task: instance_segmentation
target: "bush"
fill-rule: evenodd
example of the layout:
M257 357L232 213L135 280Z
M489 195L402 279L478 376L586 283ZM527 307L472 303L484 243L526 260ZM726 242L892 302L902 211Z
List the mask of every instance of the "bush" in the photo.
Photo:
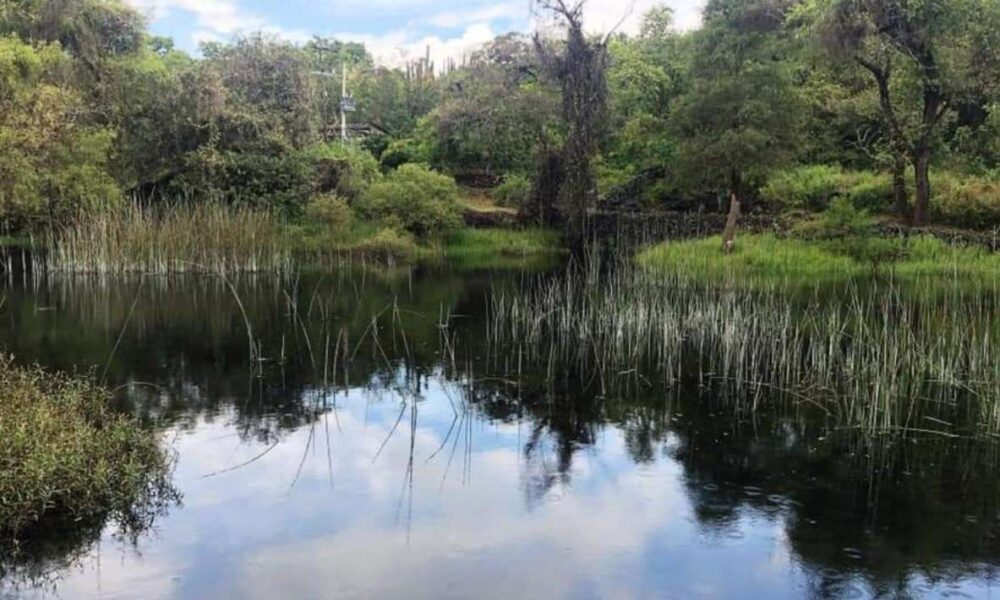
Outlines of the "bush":
M857 209L850 200L842 196L833 200L827 210L817 219L798 224L792 232L799 237L810 239L835 239L856 236L868 235L871 231L873 222L867 211Z
M49 525L112 520L125 527L145 525L158 512L179 498L170 484L171 463L168 455L160 448L156 435L143 429L133 418L114 413L110 408L110 393L88 382L41 371L16 367L8 357L0 357L0 473L0 556L9 540L17 540Z
M335 193L350 202L358 199L368 187L380 179L381 175L379 162L372 154L359 146L350 144L337 143L317 146L307 151L309 156L316 164L318 182L317 189L322 193Z
M499 206L521 209L520 208L526 205L530 198L532 184L529 178L523 175L507 175L501 184L493 192L494 199Z
M847 198L857 207L872 210L882 210L891 206L892 194L891 176L869 172L848 172L837 166L816 165L802 167L777 173L770 180L768 184L762 191L762 197L767 202L785 209L824 210L834 198Z
M171 182L168 194L185 199L201 201L207 199L229 205L279 211L286 215L298 215L311 197L315 178L310 157L283 144L256 144L233 150L220 150L208 147L201 148L185 157L185 172Z
M391 227L383 227L371 237L367 238L356 244L353 250L365 255L390 261L398 259L407 259L418 255L420 250L410 234Z
M341 230L349 224L353 216L351 209L346 200L334 194L326 194L315 197L306 207L305 215L308 220L324 225L333 230Z
M933 198L931 208L933 221L942 224L975 229L992 229L1000 226L1000 182L987 178L961 177L949 174L934 174L932 178Z
M364 217L396 225L421 239L441 237L457 230L462 226L461 211L458 201L459 191L453 179L431 171L425 167L413 164L406 164L373 185L363 194L357 206L359 213Z

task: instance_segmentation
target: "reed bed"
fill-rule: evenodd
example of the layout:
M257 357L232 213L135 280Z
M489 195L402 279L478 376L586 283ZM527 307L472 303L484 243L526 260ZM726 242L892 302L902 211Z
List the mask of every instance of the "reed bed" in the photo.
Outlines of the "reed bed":
M119 210L92 215L54 234L48 252L36 262L47 272L111 275L124 274L164 274L198 272L208 272L220 274L265 272L286 273L292 270L291 252L280 218L269 213L208 203L193 205L173 205L163 208L146 208L132 204Z
M921 287L885 281L866 289L852 283L840 283L836 294L817 290L811 295L788 295L781 286L746 285L734 279L707 285L683 276L637 268L622 260L610 270L596 263L571 267L567 276L541 284L527 294L497 294L491 302L490 341L496 348L512 348L507 354L546 364L551 378L571 364L574 372L594 373L593 382L609 389L621 381L650 382L658 378L673 386L694 383L754 410L762 401L785 401L826 414L837 427L855 428L869 434L909 432L1000 437L1000 327L996 318L996 290L968 290L957 284L925 296L909 291Z

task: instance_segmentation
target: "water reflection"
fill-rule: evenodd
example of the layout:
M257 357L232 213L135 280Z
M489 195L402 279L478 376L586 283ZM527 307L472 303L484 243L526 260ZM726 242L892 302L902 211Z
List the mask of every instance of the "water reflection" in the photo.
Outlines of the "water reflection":
M11 289L0 317L0 341L24 361L103 368L122 330L122 341L110 362L108 380L120 389L121 405L162 428L178 454L176 481L186 501L133 550L108 539L77 560L68 560L56 585L32 592L72 598L476 597L703 598L985 597L990 593L1000 553L997 540L998 484L992 445L940 439L865 441L787 407L745 414L694 389L639 389L607 397L571 365L525 364L517 356L497 355L485 341L487 296L496 288L528 285L539 275L420 271L336 273L283 282L247 279L236 284L260 355L251 363L245 321L229 290L212 279L56 284Z

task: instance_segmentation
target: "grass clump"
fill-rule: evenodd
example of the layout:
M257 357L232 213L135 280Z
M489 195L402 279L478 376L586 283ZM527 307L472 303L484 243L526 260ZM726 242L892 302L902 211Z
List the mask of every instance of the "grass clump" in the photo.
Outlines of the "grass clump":
M142 428L134 419L111 411L109 392L88 381L49 373L36 368L17 368L9 357L0 357L0 525L0 538L17 543L46 527L100 521L114 520L129 531L148 526L153 517L179 498L170 485L171 461L154 434Z
M931 204L932 218L934 222L957 227L982 230L1000 230L1000 181L994 179L958 176L953 174L942 173L932 176L933 196Z
M475 255L483 255L509 257L522 257L543 254L555 254L563 251L562 241L558 232L539 228L532 228L519 230L500 228L474 229L468 228L459 231L450 238L447 245L447 254L452 257Z
M848 256L837 253L825 245L794 238L782 238L772 234L744 235L738 239L734 252L728 255L723 253L721 235L697 240L663 243L642 251L638 256L638 264L649 270L688 275L698 278L716 279L744 275L760 275L782 278L852 276L865 272L864 266Z
M903 276L926 275L996 278L1000 273L1000 255L980 247L951 245L928 234L906 238L887 238L862 233L850 235L827 237L780 237L772 234L746 235L738 239L734 252L729 255L723 254L721 236L699 240L663 243L640 252L636 260L640 266L650 271L704 280L761 278L810 282L870 275L874 273L890 273ZM822 224L812 231L823 229Z
M531 267L544 266L555 260L565 251L560 234L556 231L538 228L520 229L493 228L479 229L466 228L451 236L445 248L445 255L451 264L466 268Z
M208 203L149 208L131 205L119 210L94 214L56 233L43 264L48 271L98 274L212 272L217 273L250 272L288 272L291 268L291 258L281 219L267 212Z
M835 198L845 198L857 207L872 210L881 210L889 208L892 198L892 184L890 175L864 171L847 171L838 166L828 165L810 165L780 172L774 175L762 191L762 198L770 204L785 209L824 210Z

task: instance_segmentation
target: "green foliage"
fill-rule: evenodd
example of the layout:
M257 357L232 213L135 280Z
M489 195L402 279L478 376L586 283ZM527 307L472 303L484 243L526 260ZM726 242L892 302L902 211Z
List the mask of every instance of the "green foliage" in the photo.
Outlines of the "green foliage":
M960 227L977 229L994 230L1000 226L1000 181L991 179L942 173L936 173L932 176L934 194L931 205L931 211L935 222Z
M449 238L446 252L450 258L466 258L476 255L483 255L491 257L524 257L545 254L555 254L563 251L562 240L558 232L551 230L532 228L523 230L492 228L488 229L462 229Z
M370 153L359 146L352 144L334 143L315 146L308 151L309 158L315 163L318 175L318 188L324 192L333 192L350 202L357 200L368 187L380 179L381 173L378 160Z
M532 185L531 181L527 176L516 174L510 174L505 176L503 182L493 190L493 197L499 206L519 209L527 204L530 199Z
M16 366L9 357L0 357L0 471L0 539L0 553L11 552L7 540L19 540L42 528L81 521L100 523L110 519L127 528L146 527L154 515L179 498L170 485L171 462L154 433L143 429L134 419L111 411L111 393L88 381Z
M728 256L721 251L721 237L689 241L664 243L641 252L636 260L643 268L658 272L678 274L697 279L722 279L731 277L798 280L813 282L869 274L873 271L886 270L899 275L958 275L995 278L1000 272L1000 256L981 248L953 246L929 236L917 236L904 241L865 236L832 240L808 240L764 234L741 236L733 253Z
M205 146L186 156L184 173L171 181L169 188L173 196L189 200L204 200L237 206L279 211L287 215L297 215L312 195L314 170L309 155L279 144L273 144L238 150L220 150Z
M416 137L412 137L391 141L381 156L380 161L383 167L390 169L396 169L402 165L410 163L425 164L430 164L433 151L433 143L427 134L430 126L423 121L417 127Z
M872 210L884 210L890 206L892 198L892 184L890 175L867 172L856 172L846 171L839 166L825 165L811 165L777 172L771 176L767 184L762 190L762 199L774 206L787 209L822 210L837 198L847 198L857 207Z
M409 232L392 227L382 227L372 236L364 239L355 245L351 251L366 256L370 256L388 261L403 260L411 259L421 254L421 250Z
M368 188L356 205L361 216L397 225L422 240L442 237L457 230L461 225L461 211L458 202L458 188L453 179L434 172L420 165L406 164L388 174L380 181Z
M686 181L688 190L728 191L744 201L751 199L774 171L792 160L798 143L802 104L793 83L788 65L776 59L781 52L784 17L780 10L770 10L764 6L739 0L711 0L706 8L704 29L698 33L692 85L690 91L680 98L671 117L671 127L680 141L678 155L680 172Z
M349 224L354 216L348 202L341 197L331 194L324 194L314 198L305 208L305 216L308 220L322 225L334 231L341 230Z
M67 222L83 212L96 210L118 203L121 195L109 173L109 156L115 136L109 129L81 124L77 116L83 107L82 99L62 82L63 74L68 59L57 47L52 45L33 47L12 38L0 38L0 176L0 226L13 230L36 229Z

